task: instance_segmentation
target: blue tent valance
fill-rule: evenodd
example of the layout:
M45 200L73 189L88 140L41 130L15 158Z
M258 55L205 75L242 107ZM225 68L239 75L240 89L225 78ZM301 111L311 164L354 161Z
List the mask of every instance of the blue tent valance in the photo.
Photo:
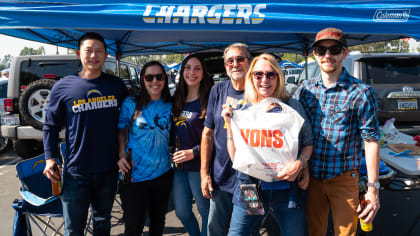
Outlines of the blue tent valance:
M350 0L334 1L320 0L316 1L302 0L273 0L253 1L209 0L204 3L191 0L154 1L128 0L123 1L69 0L46 0L42 1L0 1L0 33L30 40L72 48L77 48L77 38L85 32L94 31L101 33L107 40L110 54L123 56L153 54L186 53L198 51L210 51L221 50L227 45L234 42L246 42L252 51L288 52L307 53L316 32L326 27L334 27L342 29L347 36L349 45L409 37L420 38L420 3L416 0L378 0L366 1Z

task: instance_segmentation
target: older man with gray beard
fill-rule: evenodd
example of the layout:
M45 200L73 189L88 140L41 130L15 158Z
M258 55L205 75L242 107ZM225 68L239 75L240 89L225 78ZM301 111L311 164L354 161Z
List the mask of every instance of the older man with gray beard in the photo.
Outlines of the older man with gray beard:
M241 108L244 104L243 95L245 83L245 77L248 71L251 56L246 45L241 43L235 43L227 47L224 52L224 58L225 68L230 80L219 83L213 87L210 93L206 118L202 135L201 150L201 184L203 196L211 200L208 225L208 236L218 236L227 235L230 220L233 207L232 200L234 187L236 179L235 172L232 168L232 163L229 157L226 144L227 140L227 132L225 122L221 115L222 107L225 103L231 105L233 110Z

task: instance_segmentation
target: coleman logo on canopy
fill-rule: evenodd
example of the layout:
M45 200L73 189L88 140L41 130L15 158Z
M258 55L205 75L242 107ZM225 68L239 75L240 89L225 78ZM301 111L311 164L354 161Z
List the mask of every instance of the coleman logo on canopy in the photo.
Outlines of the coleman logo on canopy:
M409 18L410 14L410 9L378 9L377 11L376 9L373 19L373 21L378 22L407 22Z
M254 5L250 4L227 4L225 5L214 5L210 6L204 5L147 5L143 17L143 21L146 23L153 23L176 24L180 23L185 24L259 24L263 22L265 15L259 11L266 8L266 4L258 4Z

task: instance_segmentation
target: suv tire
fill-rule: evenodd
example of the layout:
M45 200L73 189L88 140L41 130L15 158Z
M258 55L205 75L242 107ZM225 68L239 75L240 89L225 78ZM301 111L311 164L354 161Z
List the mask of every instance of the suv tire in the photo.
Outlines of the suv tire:
M33 82L29 84L20 96L19 103L19 108L21 115L23 125L29 125L34 127L35 129L42 130L44 119L45 121L45 112L44 112L47 108L47 104L49 100L50 93L53 86L56 82L56 80L46 79L42 79Z
M42 142L34 140L18 140L13 143L15 153L24 159L26 159L37 156L43 153L43 147Z

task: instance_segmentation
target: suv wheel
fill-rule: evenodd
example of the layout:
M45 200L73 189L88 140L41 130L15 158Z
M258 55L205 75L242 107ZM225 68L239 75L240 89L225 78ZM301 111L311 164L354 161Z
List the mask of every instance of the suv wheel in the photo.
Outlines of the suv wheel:
M18 140L13 143L13 144L16 154L25 159L26 159L37 156L43 153L43 147L42 142L34 140Z
M25 125L29 125L39 130L42 130L44 119L45 121L45 112L47 108L50 94L52 88L56 81L57 80L46 79L42 79L33 82L29 84L20 96L19 103L19 108L21 115L22 120Z

